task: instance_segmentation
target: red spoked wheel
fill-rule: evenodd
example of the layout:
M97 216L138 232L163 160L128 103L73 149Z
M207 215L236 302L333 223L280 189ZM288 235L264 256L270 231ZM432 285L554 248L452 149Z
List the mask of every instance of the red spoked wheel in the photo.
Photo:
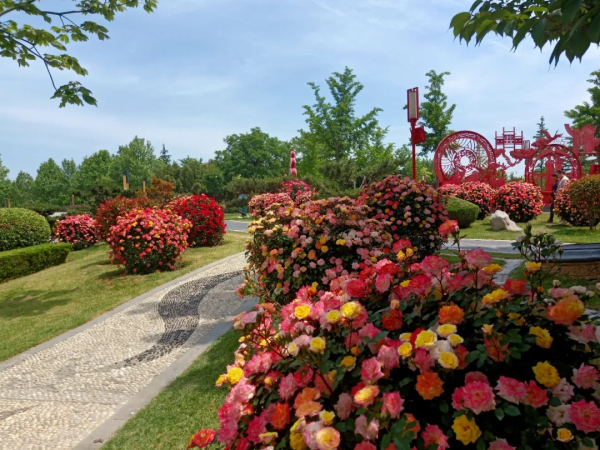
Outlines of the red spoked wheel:
M470 181L483 181L490 165L495 165L494 149L488 140L483 136L477 133L470 131L461 131L449 135L441 141L436 150L434 158L434 169L437 177L441 185L448 184L459 184Z

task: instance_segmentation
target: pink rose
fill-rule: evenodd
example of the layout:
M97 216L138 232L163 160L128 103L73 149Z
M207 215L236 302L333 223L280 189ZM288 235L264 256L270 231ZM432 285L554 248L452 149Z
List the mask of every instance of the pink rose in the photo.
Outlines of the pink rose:
M581 400L571 404L570 411L571 420L577 429L586 433L596 432L600 430L600 411L596 404L592 401L588 402Z
M425 448L428 448L430 445L435 444L437 445L437 450L444 450L450 448L448 443L448 439L439 427L435 425L428 425L424 430L421 435L424 441Z
M352 411L353 407L353 400L351 395L347 393L342 393L340 396L338 401L334 407L336 411L338 417L342 420L347 419L350 415Z
M373 419L367 426L367 420L365 415L361 414L355 421L355 434L361 435L364 439L368 441L372 441L377 439L379 434L379 422L377 419Z
M466 253L465 259L471 268L482 268L490 265L492 261L492 257L482 249L475 249L470 251Z
M392 392L383 394L383 404L381 412L383 417L386 413L390 415L390 417L396 419L404 408L403 407L404 400L403 400L398 392Z
M361 378L364 383L372 384L384 376L383 372L381 370L382 366L380 362L375 356L371 358L363 361L361 368Z
M600 375L597 369L593 367L582 363L579 369L573 369L573 375L572 379L576 386L583 389L590 389L595 387L597 382L600 378Z
M515 379L507 377L501 376L498 381L497 385L495 389L500 397L508 401L513 403L518 404L524 400L526 394L525 387L523 383Z
M479 381L474 381L465 385L464 389L464 402L463 400L464 407L473 411L477 415L485 411L490 411L494 409L496 405L492 388L486 383Z
M510 446L505 439L498 439L492 442L491 442L488 450L515 450L515 447Z

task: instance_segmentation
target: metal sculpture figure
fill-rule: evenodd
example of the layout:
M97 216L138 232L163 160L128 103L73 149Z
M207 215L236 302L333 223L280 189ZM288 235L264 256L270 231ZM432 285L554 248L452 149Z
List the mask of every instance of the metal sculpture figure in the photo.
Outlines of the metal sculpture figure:
M290 175L297 176L296 161L295 153L294 150L291 150L290 159L290 172L289 170Z

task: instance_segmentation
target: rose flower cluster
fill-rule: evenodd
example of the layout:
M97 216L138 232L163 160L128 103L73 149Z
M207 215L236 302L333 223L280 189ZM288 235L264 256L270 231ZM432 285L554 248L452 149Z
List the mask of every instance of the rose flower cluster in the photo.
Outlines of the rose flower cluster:
M525 182L510 182L498 188L493 198L492 207L493 211L500 210L506 212L513 221L521 223L529 222L542 213L544 205L543 196L540 188L536 185Z
M85 249L95 244L99 241L99 234L96 221L88 214L82 215L68 216L56 222L55 235L60 242L66 242L71 244L74 251Z
M168 208L183 218L191 221L191 226L188 232L188 242L190 247L215 246L221 242L225 233L226 224L224 218L224 210L214 199L204 194L178 197L169 204Z

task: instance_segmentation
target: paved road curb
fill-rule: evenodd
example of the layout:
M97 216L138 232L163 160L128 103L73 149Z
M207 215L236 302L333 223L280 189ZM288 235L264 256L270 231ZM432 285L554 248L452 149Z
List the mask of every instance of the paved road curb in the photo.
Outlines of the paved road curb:
M105 313L78 327L64 333L46 342L41 344L0 363L0 372L20 362L30 356L51 347L56 344L89 328L130 307L159 292L167 288L177 284L202 272L212 268L217 265L240 256L245 252L240 252L219 260L202 267L153 289L118 306L112 310Z

